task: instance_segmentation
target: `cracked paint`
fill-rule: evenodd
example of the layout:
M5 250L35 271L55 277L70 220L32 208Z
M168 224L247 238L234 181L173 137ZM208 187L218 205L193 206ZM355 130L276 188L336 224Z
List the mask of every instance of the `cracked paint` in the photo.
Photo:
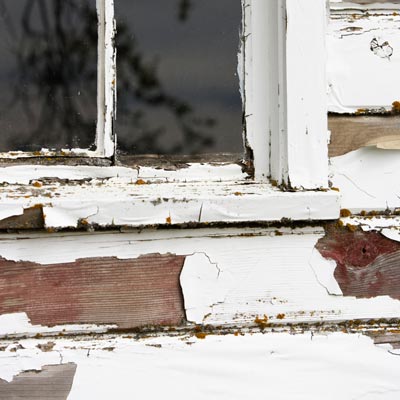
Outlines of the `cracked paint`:
M213 312L213 307L224 302L226 293L230 285L230 275L220 269L217 264L212 262L206 254L202 253L196 253L186 257L180 277L180 283L183 291L186 319L190 322L198 324L202 324L208 315Z
M310 261L310 265L312 269L319 284L323 286L326 290L329 295L342 296L343 293L334 275L335 270L337 265L334 260L327 259L323 257L316 249L314 249L311 256Z
M329 90L328 95L328 111L338 113L356 113L358 109L391 110L393 101L398 98L398 72L400 64L400 53L396 47L398 40L398 32L400 25L400 17L397 6L392 4L392 10L384 10L384 4L378 6L370 4L363 9L362 6L353 5L350 10L332 10L328 26L327 38L328 60L327 65ZM371 77L379 77L379 79L371 79ZM374 8L368 12L368 7Z
M341 156L332 158L330 164L330 169L332 185L340 189L341 199L341 207L351 210L354 214L366 211L393 209L400 208L400 161L399 152L395 150L385 150L372 147L364 147Z
M193 336L157 337L135 340L124 337L95 337L85 340L59 338L55 339L57 351L46 353L38 352L36 340L22 340L18 342L25 350L18 350L19 358L15 357L15 353L0 353L3 367L1 375L20 372L21 358L26 366L37 368L38 362L47 365L59 359L58 351L63 355L64 361L78 365L68 400L94 399L98 400L143 398L154 400L161 398L183 400L189 396L194 400L214 399L231 400L265 398L266 391L271 398L282 400L299 398L299 393L309 400L325 398L329 387L329 399L344 399L397 400L400 392L400 359L389 352L390 348L384 345L376 346L372 339L361 334L329 333L313 333L307 331L302 333L284 332L262 334L258 333L242 335L210 335L203 341ZM266 376L269 384L266 390ZM111 347L113 351L104 350Z

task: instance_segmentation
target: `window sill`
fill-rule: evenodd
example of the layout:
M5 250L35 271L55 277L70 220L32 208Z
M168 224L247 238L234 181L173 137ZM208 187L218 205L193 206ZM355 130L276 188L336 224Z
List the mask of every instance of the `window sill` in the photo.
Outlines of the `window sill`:
M152 225L266 222L279 221L283 219L300 220L319 220L338 219L340 211L339 193L331 191L310 191L284 192L268 183L255 183L248 180L237 164L226 164L217 166L208 164L190 164L187 168L177 171L167 171L148 167L142 168L110 167L77 167L61 166L57 167L25 166L8 167L0 169L0 228L7 229L7 220L13 222L10 226L14 229L29 228L29 222L18 225L17 216L24 216L27 210L35 209L42 214L42 226L50 230L101 227L138 227Z

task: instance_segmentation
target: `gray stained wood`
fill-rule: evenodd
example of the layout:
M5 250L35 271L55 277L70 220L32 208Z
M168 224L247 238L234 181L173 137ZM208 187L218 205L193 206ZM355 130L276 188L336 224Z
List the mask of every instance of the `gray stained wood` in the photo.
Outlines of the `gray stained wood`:
M0 379L0 399L9 400L66 400L71 390L77 366L72 362L67 364L53 365L44 366L41 371L26 371L18 374L10 383Z
M329 156L334 157L339 156L368 145L373 146L379 143L384 143L389 144L388 148L395 148L394 143L400 144L400 115L395 115L381 116L376 115L358 116L350 116L330 115L328 121L329 129L331 132L331 141L329 147Z
M121 260L113 257L79 259L74 262L49 265L42 265L24 261L17 262L0 259L0 315L22 312L26 313L34 325L50 326L68 324L84 324L113 325L120 329L127 329L151 325L180 325L185 317L184 306L179 277L186 257L173 255L148 254L138 258ZM52 249L43 249L44 252Z
M393 349L400 349L400 332L398 331L396 332L388 332L383 334L379 334L371 335L373 337L375 345L376 344L389 344L391 345Z
M45 229L45 224L42 206L35 206L27 209L24 209L23 214L9 217L2 220L0 220L0 230L18 230L41 229Z

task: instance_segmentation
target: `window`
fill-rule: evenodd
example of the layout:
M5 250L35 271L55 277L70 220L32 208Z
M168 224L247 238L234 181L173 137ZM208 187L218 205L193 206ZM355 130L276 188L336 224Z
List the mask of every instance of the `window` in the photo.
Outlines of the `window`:
M261 0L237 0L242 9L243 21L240 39L239 66L238 73L243 106L244 139L246 172L241 171L242 166L233 164L191 163L184 159L186 169L178 169L173 161L171 167L160 169L137 165L137 161L133 160L134 169L115 167L106 170L70 169L65 175L113 179L100 183L91 181L73 189L63 185L49 188L47 193L40 186L35 199L19 200L18 206L25 208L38 203L43 204L47 227L75 227L86 223L111 226L124 225L133 226L164 223L272 221L283 218L302 219L328 219L337 217L339 208L338 194L328 191L327 123L325 79L325 44L326 10L325 1L279 0L272 2ZM118 124L125 119L124 114L119 118L115 101L117 82L115 53L130 51L131 61L138 61L137 53L127 50L123 34L127 22L119 22L120 34L114 42L114 3L109 0L96 2L99 23L98 36L98 111L96 149L86 155L109 157L114 156L114 132L123 131ZM130 14L124 10L124 0L115 0L117 23ZM28 173L31 182L53 172L38 168ZM123 99L125 86L119 86L119 96ZM121 81L128 86L131 81L122 76ZM150 86L149 95L154 96L154 86ZM138 5L149 3L137 1ZM309 19L316 22L310 26Z
M95 156L110 156L114 150L112 145L110 150L111 130L111 115L113 108L110 104L111 83L115 82L113 69L105 66L112 66L113 50L110 42L112 38L107 28L106 8L110 8L105 2L93 0L72 0L68 1L54 0L33 1L29 0L18 2L3 0L0 5L0 54L1 58L0 75L1 94L0 103L0 127L1 131L0 150L4 156L63 155L74 153Z

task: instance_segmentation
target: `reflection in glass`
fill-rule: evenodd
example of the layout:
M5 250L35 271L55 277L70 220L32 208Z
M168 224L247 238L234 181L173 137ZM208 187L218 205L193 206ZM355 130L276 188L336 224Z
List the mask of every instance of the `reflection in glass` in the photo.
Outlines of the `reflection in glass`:
M243 148L242 141L242 110L237 73L237 56L239 45L239 32L241 21L241 0L115 0L117 26L118 106L116 129L119 150L123 153L136 154L191 154L209 152L241 152Z
M13 150L36 151L44 147L54 149L82 147L87 148L94 143L97 111L97 23L96 0L0 0L0 152Z

